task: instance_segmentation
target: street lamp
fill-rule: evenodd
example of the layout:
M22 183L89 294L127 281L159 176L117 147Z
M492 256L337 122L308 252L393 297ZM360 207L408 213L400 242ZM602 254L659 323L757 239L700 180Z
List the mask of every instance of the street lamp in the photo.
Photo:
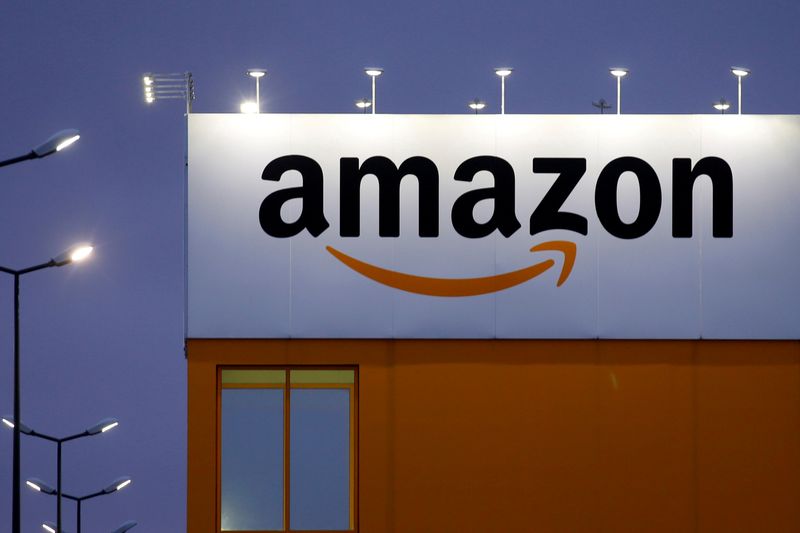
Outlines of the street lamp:
M143 75L143 85L145 102L151 104L159 100L176 99L186 100L186 111L187 115L191 113L192 109L192 103L195 97L194 83L191 72L185 72L181 73L147 73Z
M14 409L13 418L3 420L4 424L13 428L13 463L12 486L12 532L17 533L21 532L20 475L20 436L23 425L13 423L20 420L20 366L19 303L20 279L23 275L50 267L59 267L84 260L92 253L93 247L88 244L79 244L51 259L47 262L17 270L0 266L0 271L14 276Z
M730 69L732 74L737 77L738 87L738 114L741 115L742 113L742 79L750 74L751 72L749 69L741 67L731 67Z
M251 77L255 79L256 85L256 113L260 113L260 79L265 76L268 72L264 69L256 68L252 68L247 70L247 74Z
M79 433L60 438L38 432L28 427L21 423L19 425L19 431L27 435L49 441L57 443L57 487L54 491L44 483L36 479L31 479L25 482L29 487L49 494L54 492L57 497L57 531L63 533L61 529L61 518L62 496L66 497L61 490L62 484L62 447L63 443L74 440L103 433L112 429L119 425L118 421L113 418L106 418L91 426ZM18 420L8 417L3 417L2 421L6 425L14 428L16 433L17 429L15 421Z
M468 107L473 110L476 115L482 110L486 107L486 103L476 98L477 99L475 99L468 103Z
M361 98L363 99L356 100L355 104L357 108L361 109L365 115L367 113L367 109L371 107L372 103L371 101L365 98Z
M513 72L513 68L507 67L500 67L494 69L496 74L501 78L501 114L505 115L505 79Z
M81 510L82 502L91 499L101 496L108 495L123 489L131 483L131 478L126 476L117 479L103 489L83 496L76 496L65 493L60 494L65 498L76 502L77 508L77 533L81 533ZM36 478L31 478L26 481L27 485L34 490L49 495L58 495L58 491L41 480ZM58 527L56 523L56 532Z
M79 130L73 129L65 129L54 134L42 143L34 148L29 152L23 155L5 160L0 161L0 167L6 166L32 159L43 158L47 156L60 151L74 143L80 138Z
M621 114L621 82L622 78L628 75L629 71L627 68L613 67L609 69L610 74L616 78L617 82L617 115Z
M730 103L725 100L727 99L723 98L722 97L719 101L714 103L713 106L718 112L719 110L721 114L725 114L725 113L730 107Z
M371 114L376 114L376 78L383 74L383 69L375 67L368 67L364 69L365 74L371 78L372 100L371 98L372 108Z

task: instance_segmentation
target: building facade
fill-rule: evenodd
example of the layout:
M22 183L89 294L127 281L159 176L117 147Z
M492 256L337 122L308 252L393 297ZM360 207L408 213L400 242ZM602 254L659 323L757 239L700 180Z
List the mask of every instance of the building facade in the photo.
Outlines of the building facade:
M800 283L800 253L793 244L800 220L797 210L800 118L787 116L592 116L192 115L190 119L187 360L189 377L188 531L349 531L372 532L435 531L797 531L800 520Z

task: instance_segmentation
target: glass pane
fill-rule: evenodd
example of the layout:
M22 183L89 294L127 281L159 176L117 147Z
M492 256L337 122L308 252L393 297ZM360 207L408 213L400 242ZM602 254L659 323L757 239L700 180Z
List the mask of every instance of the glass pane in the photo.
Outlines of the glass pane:
M353 384L355 372L352 370L292 370L290 374L291 384Z
M283 395L284 389L224 389L222 393L221 460L222 479L221 492L221 526L223 531L256 530L283 530Z
M252 369L236 370L227 369L222 371L222 384L285 384L285 370L256 370Z
M346 389L291 389L290 450L290 530L350 530L350 391Z

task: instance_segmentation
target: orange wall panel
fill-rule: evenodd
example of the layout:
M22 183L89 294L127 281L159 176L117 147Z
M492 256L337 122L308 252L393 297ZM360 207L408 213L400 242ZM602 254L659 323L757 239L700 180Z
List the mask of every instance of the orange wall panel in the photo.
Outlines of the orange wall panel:
M359 531L367 533L424 531L455 532L706 532L800 532L800 342L670 341L497 341L189 340L188 345L189 375L189 532L213 533L216 522L216 369L218 365L258 365L348 364L359 365Z

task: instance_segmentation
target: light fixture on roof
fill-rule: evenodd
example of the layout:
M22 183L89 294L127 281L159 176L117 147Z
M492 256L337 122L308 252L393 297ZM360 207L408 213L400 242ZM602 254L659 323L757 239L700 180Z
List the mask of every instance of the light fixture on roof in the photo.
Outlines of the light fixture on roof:
M486 107L486 103L476 98L468 103L468 107L473 110L476 115L482 110Z
M612 76L616 78L617 82L617 115L621 114L621 82L622 78L628 75L630 71L626 68L620 67L613 67L608 70Z
M244 114L258 114L259 112L258 103L251 101L245 101L240 104L240 112Z
M247 70L247 75L255 79L256 86L256 90L255 113L260 113L260 79L265 76L268 72L264 69L258 68L252 68ZM254 111L244 111L244 104L242 104L242 113L249 113Z
M494 69L496 75L498 75L501 79L501 114L505 115L505 79L513 73L513 68L509 67L499 67Z
M157 101L171 99L178 99L185 100L186 104L186 112L191 114L192 104L195 98L194 83L191 72L185 72L181 73L145 73L142 78L145 102L151 104Z
M730 107L730 103L726 101L725 97L721 99L713 104L713 107L722 114L726 114L725 113Z
M363 99L356 100L355 104L357 108L361 109L365 115L367 113L367 109L371 107L371 105L372 105L370 100L365 98L361 98Z
M751 73L750 69L742 67L734 67L729 68L732 74L737 77L738 91L738 104L737 111L740 116L742 113L742 79L747 76Z
M376 115L376 77L383 75L383 69L376 67L368 67L364 69L365 74L371 78L371 87L372 93L371 106L371 113Z

